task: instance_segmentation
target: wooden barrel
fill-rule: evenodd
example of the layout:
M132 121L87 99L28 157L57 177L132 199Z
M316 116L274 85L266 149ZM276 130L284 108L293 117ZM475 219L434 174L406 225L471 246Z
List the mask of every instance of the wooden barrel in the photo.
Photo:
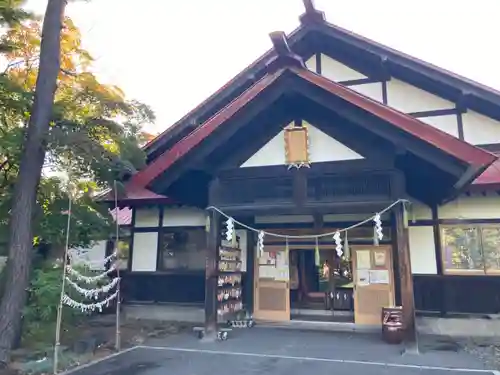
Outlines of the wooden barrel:
M385 342L389 344L399 344L403 341L404 335L404 326L402 310L401 305L396 307L386 307L382 308L381 318L382 320L382 337Z

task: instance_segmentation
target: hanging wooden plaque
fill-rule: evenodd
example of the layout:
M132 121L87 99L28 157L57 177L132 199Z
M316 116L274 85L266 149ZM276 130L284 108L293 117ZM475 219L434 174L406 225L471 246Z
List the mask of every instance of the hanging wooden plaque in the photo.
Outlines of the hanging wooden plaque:
M299 168L303 166L310 167L309 152L309 146L308 131L306 126L296 127L294 126L285 128L284 134L285 140L285 148L286 164L290 167L294 167Z

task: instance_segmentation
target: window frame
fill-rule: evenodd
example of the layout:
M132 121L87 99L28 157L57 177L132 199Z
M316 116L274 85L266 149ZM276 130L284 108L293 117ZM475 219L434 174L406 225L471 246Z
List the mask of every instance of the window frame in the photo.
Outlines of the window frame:
M196 230L204 233L204 250L202 251L207 251L207 247L206 230L205 226L168 226L166 227L160 227L158 231L157 263L157 268L156 272L161 273L196 273L205 272L206 255L203 258L203 267L195 269L191 268L179 267L165 268L163 260L164 246L164 235L168 233L172 233L186 231L191 231Z
M483 241L483 229L490 228L500 229L500 223L497 224L493 223L462 223L458 224L439 224L440 246L441 263L443 275L470 276L500 276L500 268L488 270L484 252ZM446 246L444 232L446 228L454 228L452 229L461 228L476 228L478 235L478 244L481 253L483 264L483 269L473 269L469 270L465 269L451 269L446 267Z

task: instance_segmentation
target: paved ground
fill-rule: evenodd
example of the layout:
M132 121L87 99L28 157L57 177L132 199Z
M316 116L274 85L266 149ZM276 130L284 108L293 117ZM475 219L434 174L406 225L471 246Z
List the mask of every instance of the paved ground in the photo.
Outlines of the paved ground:
M310 332L262 328L233 331L232 336L226 342L206 343L201 342L192 335L182 335L149 341L146 346L139 347L88 367L72 372L72 375L214 375L222 374L285 375L306 375L312 373L316 375L356 375L360 374L381 375L443 375L447 374L466 375L476 374L493 375L493 371L488 371L479 361L463 352L457 352L456 348L444 345L424 345L424 349L420 355L401 355L400 348L383 344L377 335L366 335L354 333Z

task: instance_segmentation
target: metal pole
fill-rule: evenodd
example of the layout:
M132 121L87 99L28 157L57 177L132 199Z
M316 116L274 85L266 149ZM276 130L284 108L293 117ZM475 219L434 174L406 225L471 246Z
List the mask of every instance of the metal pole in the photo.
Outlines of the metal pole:
M116 352L121 350L121 313L121 292L120 264L119 249L119 233L118 210L118 200L117 183L114 179L114 189L115 211L115 230L116 228L115 237L115 247L116 257L115 261L118 280L117 286L116 309L116 325L115 348Z
M71 218L72 202L71 196L71 192L68 190L68 216L66 232L66 239L64 256L62 278L62 283L61 288L60 299L58 308L57 313L55 341L54 355L53 368L53 373L57 374L58 363L59 357L60 341L63 306L63 298L65 290L66 269L68 264L68 258L69 238Z

